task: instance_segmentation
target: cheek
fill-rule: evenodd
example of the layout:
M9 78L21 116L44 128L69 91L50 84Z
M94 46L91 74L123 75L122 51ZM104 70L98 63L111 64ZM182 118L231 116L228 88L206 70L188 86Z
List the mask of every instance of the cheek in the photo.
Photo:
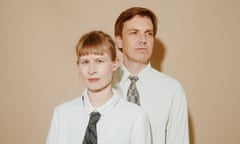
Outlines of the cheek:
M100 69L103 70L104 75L107 77L112 75L113 71L113 66L111 65L107 66L107 67Z
M122 52L128 53L134 48L135 42L134 40L126 40L127 41L124 41L122 50L124 51Z
M154 39L153 38L149 38L148 42L150 46L151 44L152 48L154 44Z
M152 42L149 47L150 49L151 54L152 53L154 46L154 44Z
M122 42L123 46L131 45L133 43L135 43L133 42L137 40L133 37L127 36L123 38Z
M79 71L79 75L83 78L87 77L86 76L86 71L85 73L84 69L80 68L78 69Z

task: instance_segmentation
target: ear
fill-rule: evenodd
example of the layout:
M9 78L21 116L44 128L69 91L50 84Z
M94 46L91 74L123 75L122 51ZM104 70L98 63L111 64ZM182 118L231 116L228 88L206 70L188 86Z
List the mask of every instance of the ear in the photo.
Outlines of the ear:
M116 44L119 49L122 49L122 38L120 36L116 36L115 39Z
M115 71L119 68L120 64L119 59L117 57L113 63L112 70L113 71Z

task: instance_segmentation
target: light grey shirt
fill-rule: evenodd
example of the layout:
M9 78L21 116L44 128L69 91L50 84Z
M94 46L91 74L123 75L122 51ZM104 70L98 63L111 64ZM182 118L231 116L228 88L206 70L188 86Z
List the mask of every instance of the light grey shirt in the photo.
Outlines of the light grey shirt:
M89 114L93 111L97 111L101 113L101 117L97 124L98 144L151 144L151 138L150 134L149 121L144 111L140 107L125 100L120 97L114 89L114 96L110 100L100 107L96 109L90 104L86 90L83 96L66 103L62 104L55 109L47 139L46 144L81 144L83 140L85 133L86 128L88 124L89 118Z
M147 67L138 74L139 79L136 84L140 97L141 106L147 113L150 121L152 133L153 140L153 144L189 144L189 138L188 115L187 102L185 94L183 89L180 83L176 80L172 78L167 75L153 69L149 63ZM130 80L127 78L130 74L128 70L123 66L122 66L119 72L115 76L115 81L120 80L120 84L116 86L122 91L122 95L126 98L128 88L130 84Z

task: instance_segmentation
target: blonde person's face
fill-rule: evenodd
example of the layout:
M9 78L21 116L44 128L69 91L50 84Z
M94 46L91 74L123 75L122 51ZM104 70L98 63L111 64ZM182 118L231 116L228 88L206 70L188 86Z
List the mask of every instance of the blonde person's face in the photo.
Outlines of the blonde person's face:
M102 55L96 55L92 54L92 55L81 56L79 60L79 64L78 66L80 75L81 75L89 91L95 92L100 91L110 86L111 86L113 71L114 71L118 68L118 64L117 60L114 62L113 63L109 55L106 52Z
M153 29L153 25L151 20L147 17L135 16L135 17L125 22L123 28L122 33L122 37L116 37L118 47L121 48L124 55L125 61L126 59L129 61L146 64L147 63L148 63L152 53L153 46L154 40Z

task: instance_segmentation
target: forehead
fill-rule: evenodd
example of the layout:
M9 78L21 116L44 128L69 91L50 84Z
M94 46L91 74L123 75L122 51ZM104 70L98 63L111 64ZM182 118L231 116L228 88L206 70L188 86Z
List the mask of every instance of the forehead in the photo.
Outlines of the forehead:
M142 29L153 30L153 26L152 22L150 18L146 16L140 16L138 15L129 20L124 23L123 28L123 29L127 30L126 29L128 30L129 29Z

